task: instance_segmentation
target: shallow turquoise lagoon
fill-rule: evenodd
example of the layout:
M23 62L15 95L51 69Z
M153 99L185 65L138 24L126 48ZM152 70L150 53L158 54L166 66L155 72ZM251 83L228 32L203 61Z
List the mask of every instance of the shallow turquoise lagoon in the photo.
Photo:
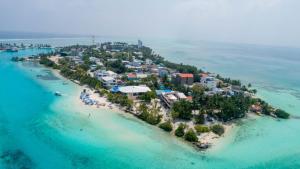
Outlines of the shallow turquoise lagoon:
M253 83L259 90L258 95L276 106L282 107L296 117L286 121L279 121L268 117L252 118L241 120L229 136L220 140L220 144L206 152L198 152L186 144L172 137L158 129L142 122L129 115L108 111L92 109L84 106L79 106L74 100L78 97L79 87L70 82L66 86L62 83L68 81L38 65L9 62L12 56L25 56L49 51L36 49L20 51L16 53L0 52L0 168L6 169L23 168L56 169L80 168L78 169L135 168L176 168L180 169L205 168L300 168L300 127L298 118L300 107L300 103L298 95L299 89L299 78L295 74L300 72L297 66L299 62L299 50L293 49L289 50L285 48L282 52L289 56L286 62L280 55L272 55L273 50L257 48L258 52L254 52L253 46L226 46L219 52L208 48L216 45L205 46L198 43L188 44L180 42L167 43L147 42L170 60L175 55L178 61L184 62L189 61L203 66L207 69L240 78L244 81ZM205 54L197 56L190 52L197 48ZM52 94L56 91L64 93L63 97L56 97ZM240 58L247 54L251 57L257 57L252 61L248 57ZM177 55L171 52L172 48L178 50ZM251 70L257 61L257 69ZM281 71L285 71L285 77L281 77ZM268 61L260 55L271 58ZM46 78L36 78L38 74ZM231 59L223 61L224 56ZM216 59L212 59L212 50ZM240 71L234 69L245 68ZM92 116L88 117L89 112Z

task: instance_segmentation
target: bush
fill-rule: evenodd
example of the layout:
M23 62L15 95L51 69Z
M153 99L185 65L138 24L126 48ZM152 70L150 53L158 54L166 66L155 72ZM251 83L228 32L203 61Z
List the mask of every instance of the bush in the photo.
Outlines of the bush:
M185 132L184 133L185 127L185 126L182 122L175 131L175 135L178 137L180 137L184 136Z
M289 118L290 114L284 111L285 110L277 109L274 113L278 118L287 119Z
M186 133L184 137L185 139L186 140L190 142L197 142L198 140L198 138L196 134L193 129L189 129Z
M207 126L201 125L197 125L193 128L195 128L196 132L200 134L201 133L205 133L210 131L210 128Z
M201 113L201 114L196 115L195 118L195 123L198 124L204 124L205 123L205 119L204 114Z
M224 135L225 130L223 126L218 124L217 125L213 125L211 128L212 132L213 132L218 135L221 136L223 133Z
M173 127L170 121L169 121L162 123L158 126L165 131L170 132L172 131Z
M175 102L172 108L172 112L176 112L176 114L172 114L173 118L178 118L182 119L189 120L192 118L192 104L188 101L184 100L180 100L182 101Z

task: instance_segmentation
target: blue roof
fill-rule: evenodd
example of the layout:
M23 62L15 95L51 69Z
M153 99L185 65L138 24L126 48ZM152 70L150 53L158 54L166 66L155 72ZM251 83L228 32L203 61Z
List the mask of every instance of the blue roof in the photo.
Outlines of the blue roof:
M173 91L169 89L164 89L166 90L156 90L156 94L159 95L161 95L163 93L169 93Z
M115 86L111 88L110 91L114 93L120 92L119 91L119 86Z

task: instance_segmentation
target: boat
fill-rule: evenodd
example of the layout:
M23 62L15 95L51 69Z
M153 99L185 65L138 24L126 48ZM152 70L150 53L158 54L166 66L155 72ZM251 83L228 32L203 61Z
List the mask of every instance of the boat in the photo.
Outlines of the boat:
M57 92L54 93L56 97L57 96L62 96L62 94L61 93L57 91Z

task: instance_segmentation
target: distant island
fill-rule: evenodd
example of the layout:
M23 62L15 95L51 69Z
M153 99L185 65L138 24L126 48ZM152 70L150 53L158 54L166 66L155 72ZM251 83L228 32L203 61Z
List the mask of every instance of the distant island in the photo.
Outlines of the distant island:
M192 143L198 148L203 149L209 148L214 139L222 136L234 121L234 120L246 117L247 114L266 115L276 118L288 119L290 115L283 110L275 108L261 99L256 97L256 89L252 88L251 84L243 85L240 81L222 77L218 74L203 71L194 66L190 65L174 63L166 60L161 56L155 53L151 48L144 46L140 40L135 44L130 44L123 42L108 42L92 45L75 45L64 47L57 47L50 53L24 58L13 57L12 61L34 61L59 71L61 75L81 85L87 85L89 90L84 89L79 97L84 104L94 106L101 108L101 106L111 108L115 106L124 111L132 114L149 124L157 126L165 131Z

